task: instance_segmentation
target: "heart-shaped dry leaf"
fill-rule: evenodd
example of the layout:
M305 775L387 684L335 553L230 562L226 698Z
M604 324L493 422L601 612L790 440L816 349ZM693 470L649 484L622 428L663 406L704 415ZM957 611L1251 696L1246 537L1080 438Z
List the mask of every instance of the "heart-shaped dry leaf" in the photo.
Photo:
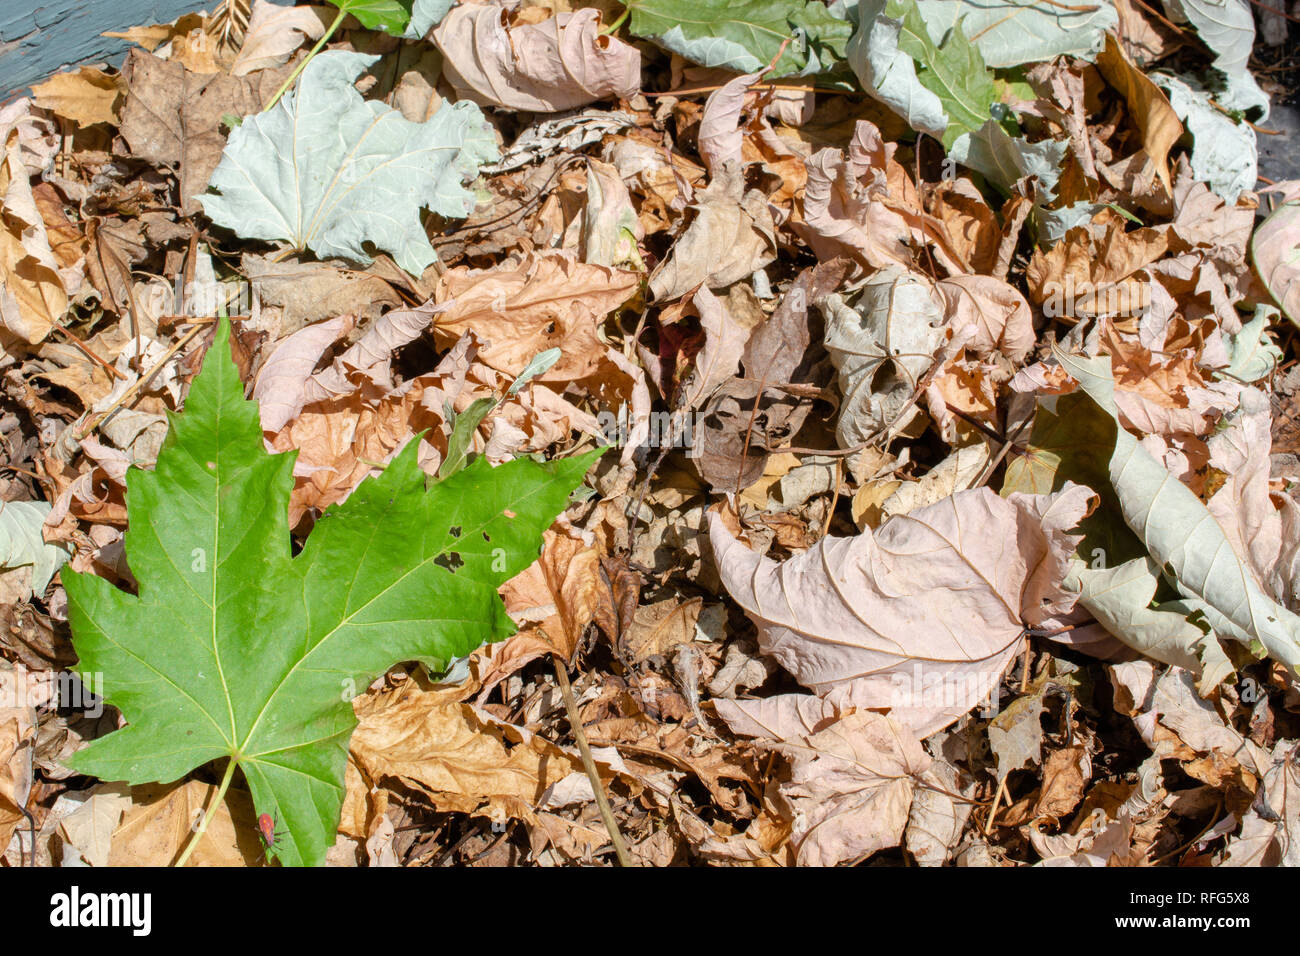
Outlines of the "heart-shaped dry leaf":
M1073 607L1074 597L1058 584L1080 537L1069 533L1086 512L1093 493L1073 484L1057 494L999 497L987 488L968 490L885 522L879 529L849 538L824 538L806 552L779 564L752 551L735 539L716 515L711 520L710 535L722 582L757 625L761 649L775 657L799 682L840 705L890 709L891 716L924 739L985 700L1020 647L1023 631Z

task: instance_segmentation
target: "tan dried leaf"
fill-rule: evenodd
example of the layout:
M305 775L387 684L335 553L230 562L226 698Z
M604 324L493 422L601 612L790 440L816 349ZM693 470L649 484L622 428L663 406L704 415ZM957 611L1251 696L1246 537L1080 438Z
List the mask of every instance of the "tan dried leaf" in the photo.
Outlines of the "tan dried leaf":
M607 316L634 295L641 279L637 273L579 262L564 253L529 253L488 269L455 268L448 271L438 282L435 301L448 307L434 327L435 336L446 345L471 329L484 344L478 358L496 370L515 376L539 353L556 346L564 352L558 363L535 380L540 381L570 381L596 373L607 351L597 332Z
M34 104L83 126L93 125L97 123L117 124L125 85L119 75L112 76L92 67L82 67L75 72L57 73L44 82L32 87Z

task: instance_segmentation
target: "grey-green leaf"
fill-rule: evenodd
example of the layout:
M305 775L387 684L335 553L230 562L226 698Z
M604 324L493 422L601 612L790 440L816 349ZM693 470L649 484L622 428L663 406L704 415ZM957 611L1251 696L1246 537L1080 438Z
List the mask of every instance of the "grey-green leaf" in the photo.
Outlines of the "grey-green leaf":
M443 105L426 123L413 123L382 103L365 101L353 84L359 74L379 58L345 51L327 51L316 56L303 71L296 88L270 110L248 119L233 132L209 186L216 191L199 197L209 218L244 238L285 241L297 249L308 249L321 258L342 257L367 265L372 259L370 247L389 252L402 268L417 276L437 258L422 225L421 207L450 218L467 216L476 201L462 183L475 177L480 165L498 157L495 138L477 106L467 102Z
M1249 565L1234 550L1226 535L1201 500L1157 461L1123 427L1118 429L1108 471L1125 521L1192 607L1203 612L1218 636L1245 642L1258 641L1274 658L1300 674L1300 617L1278 604L1260 588ZM1055 356L1090 398L1112 417L1117 417L1110 357L1104 355L1090 359L1056 350Z
M29 501L13 502L0 501L0 568L8 569L32 565L32 589L35 594L42 595L54 574L70 557L65 547L45 543L42 532L43 522L52 509L50 503Z

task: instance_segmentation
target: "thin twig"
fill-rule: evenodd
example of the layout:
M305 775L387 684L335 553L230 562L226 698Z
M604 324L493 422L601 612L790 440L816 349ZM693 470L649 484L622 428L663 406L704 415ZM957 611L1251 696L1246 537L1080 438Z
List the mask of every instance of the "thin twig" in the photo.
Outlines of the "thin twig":
M1004 776L1000 781L994 796L993 802L983 828L983 833L986 838L989 834L991 829L1003 795L1006 791L1006 784L1007 778Z
M112 378L121 379L125 378L124 374L90 349L88 345L67 327L54 322L53 327L65 335L75 347L90 359L102 367Z
M552 654L554 667L564 700L569 722L580 752L584 768L590 780L600 814L610 836L620 866L627 867L634 866L606 796L583 728L567 673L567 665L558 654Z
M112 405L76 434L77 441L83 440L124 405L133 400L144 387L160 372L179 350L206 328L207 324L200 324L171 346L151 371L137 379Z

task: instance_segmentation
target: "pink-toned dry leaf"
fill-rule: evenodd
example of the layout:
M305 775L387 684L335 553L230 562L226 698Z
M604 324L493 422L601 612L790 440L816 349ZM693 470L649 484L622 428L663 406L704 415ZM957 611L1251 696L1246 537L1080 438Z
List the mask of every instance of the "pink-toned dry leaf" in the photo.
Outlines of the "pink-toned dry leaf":
M1300 180L1288 180L1263 191L1280 193L1281 203L1257 230L1251 244L1253 262L1265 284L1286 315L1300 326Z
M584 106L600 99L632 96L640 87L640 51L610 35L602 35L599 10L588 8L557 15L539 23L509 24L509 14L499 3L453 7L434 32L432 37L444 56L444 72L460 98L472 100L480 105L536 112L552 112Z
M272 433L277 432L300 412L305 402L325 397L310 388L313 371L326 350L351 330L356 317L344 315L303 328L282 340L260 370L252 395L259 403L259 411L263 430Z
M954 331L954 339L984 357L999 351L1014 362L1024 361L1036 342L1030 309L1023 296L1007 282L990 276L976 275L958 275L937 281L936 285L947 306L947 318Z
M699 152L711 174L716 175L726 162L741 163L744 138L740 123L748 91L765 70L731 79L708 96L701 117L697 139Z
M719 386L728 381L739 371L742 354L754 326L764 318L761 309L755 308L756 315L736 306L732 299L721 299L702 286L692 298L699 313L700 324L705 334L705 344L695 357L693 371L681 389L681 402L685 407L696 408L703 404Z
M969 490L885 522L879 529L850 538L825 538L805 552L780 564L753 552L735 539L716 515L711 516L710 535L722 583L756 623L760 645L804 685L839 705L890 709L891 716L922 738L946 726L983 701L1019 648L1023 630L1073 606L1073 596L1060 588L1065 566L1080 538L1068 533L1086 513L1093 493L1081 486L1069 485L1058 494L998 496L986 488Z
M814 723L793 707L782 711L768 710L772 722L764 727L760 743L789 757L792 779L780 785L780 795L789 805L794 819L791 836L799 865L828 866L861 860L879 850L897 846L903 838L918 774L923 774L932 762L910 730L889 717L872 712L858 711ZM736 732L750 734L752 718L744 717L731 726ZM726 702L736 710L740 702Z

